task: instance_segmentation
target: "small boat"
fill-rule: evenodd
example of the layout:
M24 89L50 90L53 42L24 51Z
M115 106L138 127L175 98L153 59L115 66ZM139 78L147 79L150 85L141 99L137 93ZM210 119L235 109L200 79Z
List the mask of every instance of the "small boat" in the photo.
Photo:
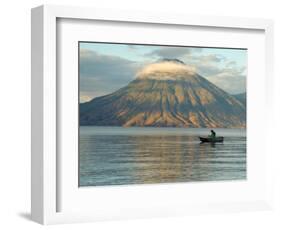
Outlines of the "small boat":
M214 138L208 137L199 137L200 141L203 142L215 143L220 142L220 143L223 142L224 138L225 137L219 136Z

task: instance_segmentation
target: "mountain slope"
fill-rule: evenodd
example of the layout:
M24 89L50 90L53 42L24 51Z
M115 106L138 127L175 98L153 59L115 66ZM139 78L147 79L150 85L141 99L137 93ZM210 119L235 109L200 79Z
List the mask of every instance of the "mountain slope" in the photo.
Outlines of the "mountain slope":
M149 65L144 68L137 74L137 78L124 87L113 93L108 95L96 98L89 102L80 105L80 125L111 126L143 126L166 127L245 127L246 122L246 113L245 106L239 101L229 94L222 90L199 75L191 68L181 62L165 60L161 62Z
M240 93L242 94L237 94L233 95L234 97L244 105L246 106L246 93Z

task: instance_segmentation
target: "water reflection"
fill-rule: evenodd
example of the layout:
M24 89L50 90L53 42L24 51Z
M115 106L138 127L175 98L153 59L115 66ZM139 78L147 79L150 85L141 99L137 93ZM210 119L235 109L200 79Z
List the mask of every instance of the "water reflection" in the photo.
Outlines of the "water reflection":
M117 135L89 133L83 134L80 137L80 186L94 185L137 184L177 182L196 181L225 180L246 179L246 138L243 136L232 136L226 137L224 143L211 144L209 143L200 144L196 133L193 135L181 135L181 133L170 135L163 135L159 134L149 135L131 135L134 133L128 133L128 135Z

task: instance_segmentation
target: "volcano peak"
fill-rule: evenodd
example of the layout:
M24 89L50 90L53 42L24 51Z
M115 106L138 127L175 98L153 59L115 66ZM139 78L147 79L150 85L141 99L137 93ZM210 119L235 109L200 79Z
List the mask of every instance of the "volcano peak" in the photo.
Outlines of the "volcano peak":
M178 59L163 59L159 61L151 64L145 65L143 68L138 71L137 75L137 79L143 79L162 80L177 80L181 79L182 80L196 75L196 71L195 67L187 65L185 63Z
M164 58L162 59L161 59L157 62L172 62L180 64L184 64L184 65L186 64L182 61L176 58L171 58L173 59L169 58Z
M245 105L226 92L222 90L195 72L195 69L179 61L171 60L162 60L157 62L146 65L137 73L137 79L133 80L129 84L110 94L95 98L89 102L80 105L80 125L113 126L123 126L128 127L132 126L173 127L191 127L195 128L204 127L212 128L217 127L225 128L246 127L246 109Z

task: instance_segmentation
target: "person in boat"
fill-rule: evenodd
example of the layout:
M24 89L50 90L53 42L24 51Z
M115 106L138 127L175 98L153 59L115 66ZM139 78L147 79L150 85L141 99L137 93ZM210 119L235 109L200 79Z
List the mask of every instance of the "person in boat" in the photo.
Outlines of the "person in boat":
M213 130L211 130L211 135L209 137L213 139L217 138L216 137L216 132Z

